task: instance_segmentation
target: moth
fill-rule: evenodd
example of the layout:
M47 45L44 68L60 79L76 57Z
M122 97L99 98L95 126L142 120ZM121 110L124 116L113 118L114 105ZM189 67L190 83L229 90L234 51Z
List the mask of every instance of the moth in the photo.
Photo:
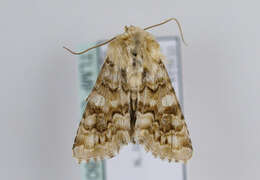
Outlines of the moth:
M193 150L186 123L178 100L164 64L165 58L161 52L159 44L151 34L145 30L161 25L169 21L174 20L178 25L183 39L181 27L177 19L171 18L159 24L148 27L143 29L135 26L125 27L125 32L117 36L106 42L88 49L82 52L74 52L64 46L64 48L74 54L82 54L93 48L109 43L106 57L95 84L91 92L86 100L87 104L78 129L73 146L73 156L81 162L83 160L88 161L92 159L96 160L113 157L118 153L122 146L132 142L142 144L146 151L150 151L154 156L171 161L177 161L185 162L191 158Z

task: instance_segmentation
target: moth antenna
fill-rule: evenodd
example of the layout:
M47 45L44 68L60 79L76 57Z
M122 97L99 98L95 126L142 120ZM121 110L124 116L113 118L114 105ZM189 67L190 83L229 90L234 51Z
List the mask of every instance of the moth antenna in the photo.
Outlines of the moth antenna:
M169 22L170 21L175 21L178 26L181 36L183 42L186 46L189 45L185 42L183 32L181 26L181 25L177 19L175 18L171 18L167 20L166 20L161 23L157 24L144 28L144 30L146 30L159 26Z
M64 46L62 47L71 53L75 55L80 55L85 53L92 49L102 46L114 40L116 37L113 37L113 38L109 40L97 45L87 49L81 52L75 52Z
M162 25L169 22L170 21L175 21L177 23L181 36L183 42L186 46L189 45L185 42L183 32L181 26L179 22L176 18L171 18L167 20L166 20L161 23L157 24L144 28L144 30L146 30ZM117 37L113 37L113 38L107 41L105 41L105 42L92 47L80 52L75 52L64 46L62 47L71 53L75 55L80 55L85 53L92 49L102 46L114 40Z

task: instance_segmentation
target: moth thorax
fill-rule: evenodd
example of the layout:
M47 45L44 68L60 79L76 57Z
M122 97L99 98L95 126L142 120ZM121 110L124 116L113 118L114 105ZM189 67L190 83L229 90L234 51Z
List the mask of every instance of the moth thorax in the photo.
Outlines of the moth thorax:
M141 60L139 58L133 57L130 61L130 63L128 67L128 78L127 80L129 84L131 90L133 91L137 91L139 90L141 85L142 85L142 79L143 69Z

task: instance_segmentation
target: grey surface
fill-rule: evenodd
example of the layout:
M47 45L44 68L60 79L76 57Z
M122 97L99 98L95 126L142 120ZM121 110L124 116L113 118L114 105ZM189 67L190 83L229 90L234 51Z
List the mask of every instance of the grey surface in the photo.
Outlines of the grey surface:
M124 25L136 24L142 27L158 23L169 17L176 17L182 22L185 38L190 46L182 48L183 64L183 76L185 112L194 146L194 155L188 166L188 180L242 180L246 179L255 180L260 179L259 172L260 155L259 130L260 125L259 116L260 96L259 98L260 54L259 50L260 44L259 1L228 0L208 1L203 0L189 1L185 0L147 1L101 1L89 1L83 0L65 1L1 0L0 5L0 20L1 24L0 43L0 80L1 84L0 95L0 114L1 118L0 135L1 148L0 153L0 179L23 180L35 180L80 179L80 170L77 163L71 157L71 148L77 128L78 111L77 88L77 57L71 55L61 48L63 44L74 49L80 44L87 42L94 42L99 39L106 39L122 32ZM174 33L178 34L176 25L170 23L149 31L156 35L169 35Z

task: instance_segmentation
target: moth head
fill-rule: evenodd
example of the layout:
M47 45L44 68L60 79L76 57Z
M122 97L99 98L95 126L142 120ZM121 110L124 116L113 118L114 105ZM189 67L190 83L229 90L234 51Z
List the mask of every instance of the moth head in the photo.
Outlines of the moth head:
M141 28L132 25L130 26L125 26L125 31L119 38L121 41L127 48L131 56L135 57L138 56L142 56L142 52L146 49L149 44L148 43L149 40L153 39L152 35Z
M138 27L132 25L128 27L126 25L125 28L125 32L124 34L127 38L128 39L134 43L139 44L144 41L145 37L145 36L149 35L149 33L142 29Z

